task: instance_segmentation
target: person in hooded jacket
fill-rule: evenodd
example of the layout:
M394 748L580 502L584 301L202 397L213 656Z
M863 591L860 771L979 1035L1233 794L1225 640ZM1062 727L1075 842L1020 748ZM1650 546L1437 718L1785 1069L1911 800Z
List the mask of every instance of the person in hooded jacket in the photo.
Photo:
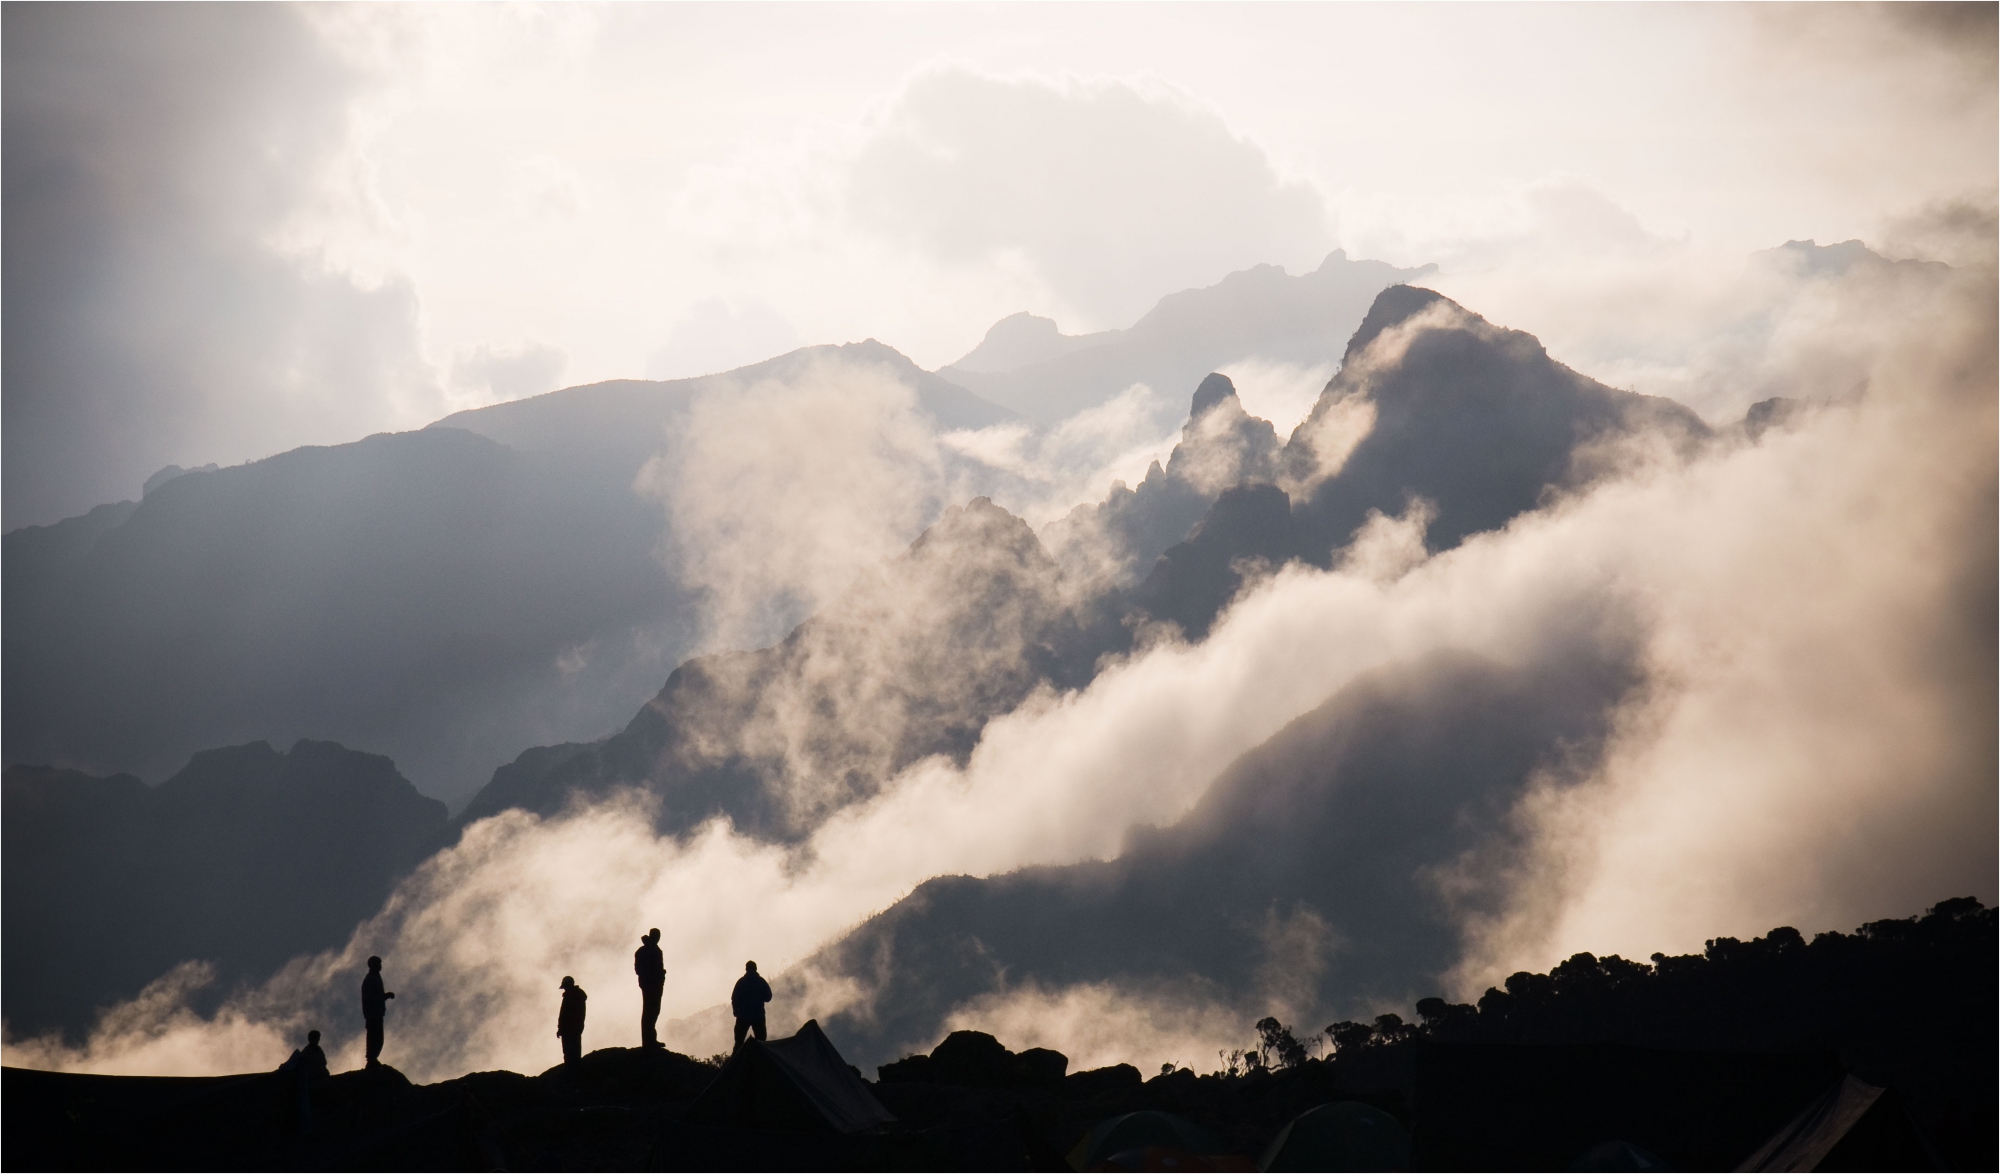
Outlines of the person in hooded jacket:
M662 952L658 944L661 934L659 929L655 928L642 938L639 949L635 952L634 967L642 993L641 1032L643 1048L660 1048L656 1026L661 1004L665 976Z
M740 1047L747 1033L753 1033L760 1042L767 1038L765 1004L771 1000L772 992L767 982L757 973L757 963L748 960L744 975L738 980L732 991L731 1004L735 1018L734 1043Z
M570 976L564 976L560 984L562 995L556 1033L561 1040L565 1066L575 1064L581 1057L581 1041L585 1023L587 994Z

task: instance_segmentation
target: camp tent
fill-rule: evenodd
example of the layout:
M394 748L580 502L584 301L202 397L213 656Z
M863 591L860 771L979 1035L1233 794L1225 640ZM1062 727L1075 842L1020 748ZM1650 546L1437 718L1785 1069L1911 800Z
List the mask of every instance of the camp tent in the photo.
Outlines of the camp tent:
M1091 1170L1117 1154L1151 1147L1162 1147L1194 1154L1222 1154L1225 1147L1215 1135L1175 1115L1155 1110L1143 1110L1109 1118L1097 1124L1081 1139L1068 1156L1068 1163L1078 1171Z
M1377 1171L1409 1169L1411 1156L1410 1137L1399 1121L1383 1111L1361 1102L1345 1101L1314 1107L1290 1121L1274 1139L1257 1165L1260 1171Z
M746 1038L687 1112L688 1120L750 1128L855 1133L894 1120L814 1021L808 1021L793 1037L762 1042Z
M1768 1139L1764 1145L1735 1168L1740 1171L1796 1171L1888 1169L1903 1170L1936 1170L1944 1168L1894 1093L1847 1075L1808 1105Z

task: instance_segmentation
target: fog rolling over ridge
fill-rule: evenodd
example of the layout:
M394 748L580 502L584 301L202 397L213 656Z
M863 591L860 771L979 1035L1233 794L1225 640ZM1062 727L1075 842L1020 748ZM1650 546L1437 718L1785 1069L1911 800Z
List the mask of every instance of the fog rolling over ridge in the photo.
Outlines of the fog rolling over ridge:
M1212 1008L1264 1009L1288 1017L1364 1015L1375 1006L1401 1007L1433 989L1464 954L1464 913L1497 913L1490 889L1457 906L1423 875L1471 858L1495 873L1521 861L1526 844L1507 816L1545 771L1590 762L1633 670L1584 642L1539 664L1507 665L1469 653L1442 651L1363 674L1225 770L1190 813L1165 829L1136 826L1112 861L1027 869L988 879L936 878L813 961L857 982L868 995L830 1023L871 1054L910 1049L948 1024L970 1026L993 1012L1014 1039L1025 1029L1007 996L1059 1003L1075 988L1158 1009L1155 1024L1171 1024L1192 1006L1195 1020L1227 1020ZM1178 1063L1207 1061L1183 1038ZM1048 1041L1078 1025L1033 1032Z
M1180 445L1140 486L1074 512L1047 528L1063 548L1118 549L1187 530L1187 518L1207 509L1191 538L1168 549L1134 586L1053 560L1029 527L983 498L949 513L902 556L857 583L773 649L703 657L684 665L624 731L600 746L539 750L502 771L463 814L469 821L515 805L547 815L561 811L572 795L637 785L660 797L661 830L684 831L719 813L740 833L792 841L928 754L965 762L987 721L1013 710L1037 691L1072 692L1162 624L1198 640L1241 585L1249 558L1271 569L1295 561L1329 566L1337 551L1312 535L1353 536L1373 511L1416 509L1427 517L1425 535L1444 548L1532 507L1544 492L1591 476L1589 461L1573 468L1572 454L1643 435L1675 451L1707 440L1707 427L1680 407L1605 387L1558 366L1527 336L1498 330L1432 292L1397 286L1382 293L1348 348L1348 361L1313 414L1282 447L1270 426L1245 414L1228 378L1211 374L1194 393ZM1364 438L1335 435L1334 418L1371 414L1378 420ZM1275 479L1299 495L1296 514Z
M549 974L573 973L599 997L593 1023L630 1021L629 938L656 923L667 933L669 1045L706 1055L728 1038L714 1007L747 956L775 975L779 1018L819 1016L864 1065L930 1046L948 1025L974 1025L1092 1062L1200 1062L1266 1012L1308 1025L1478 990L1509 971L1582 949L1639 956L1790 922L1808 930L1921 908L1946 891L1991 896L1994 747L1994 284L1991 270L1933 270L1913 281L1850 265L1798 279L1867 319L1865 390L1840 401L1765 407L1750 428L1602 385L1552 360L1535 341L1432 293L1398 286L1379 297L1311 414L1286 439L1245 412L1226 380L1202 382L1176 452L1158 471L1035 530L996 502L951 500L980 474L914 442L870 450L858 501L894 485L950 504L922 540L838 584L833 555L768 560L743 587L815 603L812 618L771 647L693 660L612 740L536 750L493 777L451 847L422 864L353 936L200 1014L184 1009L185 975L129 1007L82 1043L10 1040L15 1061L127 1071L228 1070L305 1024L342 1023L351 972L371 952L396 962L398 1067L417 1076L542 1064ZM727 495L696 512L712 542L735 541ZM1165 553L1131 566L1142 541Z

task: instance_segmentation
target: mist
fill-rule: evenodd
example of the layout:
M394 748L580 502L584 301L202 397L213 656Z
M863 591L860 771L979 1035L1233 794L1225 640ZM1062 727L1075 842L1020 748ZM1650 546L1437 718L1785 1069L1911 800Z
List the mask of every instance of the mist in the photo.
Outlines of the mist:
M319 200L324 173L348 143L348 104L366 82L320 39L299 8L252 10L203 9L10 10L6 15L6 284L8 288L5 526L47 522L137 495L140 482L164 464L240 463L312 440L351 435L356 419L408 427L438 415L447 402L422 340L418 292L404 274L359 281L312 248L287 248L281 240L299 213Z

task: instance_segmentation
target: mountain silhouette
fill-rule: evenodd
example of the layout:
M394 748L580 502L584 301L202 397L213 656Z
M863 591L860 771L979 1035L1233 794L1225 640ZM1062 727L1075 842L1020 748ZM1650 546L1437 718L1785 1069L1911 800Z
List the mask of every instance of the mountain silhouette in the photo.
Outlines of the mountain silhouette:
M696 397L712 389L792 379L819 363L870 366L913 388L919 408L942 430L975 429L1017 420L1015 413L987 401L939 375L927 372L887 345L870 338L858 343L808 347L722 374L667 381L617 380L574 387L522 399L454 413L434 423L431 428L462 428L524 452L571 458L600 469L605 478L628 488L644 463L660 453L668 429L682 422Z
M965 760L988 720L1010 711L1037 688L1074 689L1089 684L1102 657L1131 648L1131 594L1097 573L1108 552L1123 551L1122 561L1150 560L1189 529L1226 486L1248 476L1274 476L1280 449L1271 424L1245 414L1227 377L1211 374L1197 389L1182 439L1163 468L1156 462L1136 491L1117 487L1102 505L1082 507L1049 527L1047 544L1023 521L984 497L948 510L903 556L857 582L844 596L767 650L699 656L678 668L658 694L621 732L599 743L533 747L502 768L458 816L461 827L511 807L554 815L577 793L594 796L632 787L660 796L659 829L677 834L723 813L745 834L790 841L802 837L835 809L870 795L895 771L933 753Z
M1333 361L1379 290L1423 277L1436 268L1399 269L1382 262L1351 260L1337 249L1314 272L1294 276L1271 264L1231 273L1214 286L1169 294L1130 328L1080 336L1061 336L1049 320L1018 313L995 324L978 348L937 374L1027 418L1050 424L1110 399L1137 382L1169 394L1197 383L1208 372L1251 357L1310 366Z
M1045 538L1063 562L1082 572L1108 570L1120 585L1143 577L1167 548L1187 537L1226 489L1244 482L1268 482L1276 477L1282 444L1270 422L1250 416L1243 408L1229 377L1212 372L1196 387L1180 440L1164 466L1154 461L1136 488L1117 481L1102 502L1082 504L1044 530Z
M183 474L155 487L144 500L5 535L5 750L9 762L62 762L95 772L164 776L199 749L263 738L327 737L382 749L443 794L464 796L522 745L609 726L646 680L667 671L632 636L670 624L689 598L654 559L662 515L597 467L516 451L462 429L433 428L325 448L303 448L244 466Z
M300 449L239 467L157 474L142 502L106 506L49 527L27 527L4 536L5 751L8 762L62 762L99 773L166 774L198 749L259 738L327 737L384 750L435 794L460 803L522 749L612 729L695 646L697 602L660 558L668 532L664 510L633 491L634 478L697 394L738 381L786 377L815 362L864 364L910 384L938 429L974 427L1015 418L874 342L806 349L729 375L660 383L625 381L577 388L456 415L420 431Z
M1327 566L1334 548L1345 544L1370 510L1399 513L1411 496L1423 496L1439 508L1426 539L1431 550L1449 549L1471 533L1500 528L1513 516L1537 507L1548 492L1585 483L1595 471L1588 458L1615 439L1641 433L1686 452L1710 435L1700 416L1672 400L1613 389L1557 363L1531 334L1499 327L1430 290L1401 285L1382 292L1348 345L1340 371L1286 447L1292 475L1308 484L1295 509L1299 557ZM1352 397L1363 397L1376 409L1374 426L1335 473L1313 485L1309 467L1322 456L1319 426L1336 407Z
M1109 331L1079 336L1063 335L1055 321L1022 311L1002 319L989 329L978 347L948 366L957 373L994 374L1038 364L1115 340L1123 331Z
M873 341L805 349L724 375L662 382L617 380L458 413L424 430L296 450L232 469L160 470L142 499L4 535L3 669L12 684L0 714L7 763L59 762L93 773L163 777L199 749L257 739L327 738L385 752L428 791L458 805L490 780L496 763L615 730L697 644L699 600L678 581L666 511L633 491L634 479L702 393L795 376L815 363L863 364L904 383L939 432L1021 422L1021 417ZM1335 256L1315 274L1292 278L1269 266L1232 275L1215 287L1168 296L1135 327L1086 350L1169 386L1190 387L1227 356L1330 356L1373 290L1407 272ZM1115 564L1121 582L1142 577L1160 552L1186 536L1223 489L1184 445L1159 473L1087 510L1051 552L1067 568L1081 560ZM958 481L990 494L1007 489L1005 473L974 468Z
M1310 418L1282 445L1268 422L1247 415L1226 376L1210 373L1195 390L1180 444L1135 490L1123 487L1035 533L986 499L952 511L897 560L768 650L700 657L682 666L622 731L604 742L533 748L500 770L460 814L461 826L512 807L552 815L573 797L635 787L660 797L658 827L678 834L722 813L748 835L796 842L832 811L871 794L896 770L934 752L964 759L985 725L1037 689L1086 686L1105 656L1129 651L1138 622L1167 619L1198 640L1240 587L1246 561L1328 563L1372 510L1399 512L1417 495L1437 505L1431 543L1449 546L1475 530L1494 528L1593 474L1587 457L1597 447L1635 434L1686 447L1709 436L1699 417L1669 402L1608 388L1555 363L1529 335L1499 329L1430 291L1398 285L1380 293ZM1369 401L1378 423L1339 469L1315 481L1324 417L1356 398ZM1152 568L1136 586L1093 575L1092 559ZM1371 348L1399 330L1394 355Z
M937 753L964 761L990 718L1009 712L1038 687L1073 688L1088 681L1099 652L1124 634L1101 610L1066 600L1059 569L1027 524L983 498L950 510L900 557L864 576L839 599L769 649L698 657L681 666L624 730L598 744L533 749L500 770L460 815L461 826L512 807L553 815L578 794L599 795L630 786L658 795L660 830L682 833L720 813L746 834L781 840L798 840L839 807L871 795L900 768Z
M261 979L295 956L343 942L358 922L380 910L395 883L447 841L446 808L418 793L388 759L324 742L301 741L282 754L263 742L197 753L180 772L154 788L127 774L100 778L61 768L15 765L0 776L6 936L1 1009L16 1036L52 1029L80 1032L95 1009L128 999L182 961L212 962L217 996L238 981Z
M1414 1000L1462 957L1464 910L1424 877L1474 858L1501 865L1521 849L1505 816L1543 766L1588 757L1602 741L1611 708L1636 679L1631 665L1582 646L1534 664L1513 667L1454 652L1376 671L1341 689L1224 771L1189 815L1168 828L1134 828L1115 860L1024 870L991 878L935 877L806 964L820 973L852 980L867 994L855 1009L832 1019L861 1055L894 1054L939 1035L949 1013L971 1000L1016 988L1110 982L1141 995L1202 996L1239 1007L1281 997L1310 1006L1354 1009Z
M1400 512L1418 496L1436 510L1426 543L1439 550L1588 483L1608 450L1633 438L1680 448L1703 444L1708 429L1678 405L1608 388L1555 363L1531 336L1495 327L1432 291L1394 285L1376 295L1311 416L1286 440L1244 410L1226 376L1199 378L1178 447L1141 481L1036 532L988 499L951 509L909 547L769 648L689 659L615 735L517 748L459 814L457 828L509 808L553 815L573 801L632 787L655 797L658 828L678 835L719 814L756 839L792 843L929 754L965 761L987 724L1040 689L1079 689L1149 621L1168 620L1199 640L1255 562L1329 564L1373 511ZM77 762L74 745L97 745L104 760L332 713L329 725L403 732L404 744L493 750L502 724L545 730L569 680L554 662L560 650L670 617L686 605L653 559L662 513L629 493L630 478L696 382L599 384L466 414L429 429L172 478L143 501L8 535L7 671L49 688L11 691L8 755ZM1301 827L1330 843L1387 820L1357 844L1347 892L1380 892L1400 935L1353 957L1384 995L1428 978L1458 948L1446 917L1408 906L1409 869L1507 845L1466 838L1556 747L1587 748L1630 675L1615 653L1581 652L1537 666L1430 663L1353 686L1288 737L1317 747L1302 757L1273 742L1269 765L1225 775L1198 819L1136 840L1072 908L1059 899L1084 873L1030 873L1001 882L934 881L853 939L914 951L909 1015L870 1028L885 1045L990 979L930 969L921 955L1019 910L1040 902L1109 950L1076 954L1103 974L1197 972L1235 983L1255 951L1242 917L1310 908L1359 934L1372 925L1292 870L1219 881L1223 861L1254 857ZM1189 887L1218 954L1198 956L1112 927L1148 923L1147 899ZM821 350L888 366L948 410L969 409L879 343ZM1243 777L1284 800L1285 822L1263 831L1229 813ZM1020 973L1071 974L1025 944ZM921 910L963 892L963 926ZM335 945L365 909L304 943L299 950ZM628 687L647 667L636 657L617 670ZM827 359L800 352L762 368ZM1119 963L1152 952L1173 966Z
M1241 483L1219 497L1189 539L1165 551L1135 595L1140 608L1198 638L1240 587L1246 561L1275 567L1294 560L1327 568L1372 513L1400 515L1419 498L1435 509L1424 538L1430 551L1449 549L1471 534L1502 528L1509 520L1618 467L1617 444L1640 439L1686 453L1709 440L1712 432L1695 413L1672 401L1609 388L1556 362L1530 334L1497 327L1429 289L1397 285L1380 292L1346 349L1340 369L1276 457L1274 473L1260 480L1246 467ZM1351 450L1340 454L1336 422L1343 414L1373 421Z

